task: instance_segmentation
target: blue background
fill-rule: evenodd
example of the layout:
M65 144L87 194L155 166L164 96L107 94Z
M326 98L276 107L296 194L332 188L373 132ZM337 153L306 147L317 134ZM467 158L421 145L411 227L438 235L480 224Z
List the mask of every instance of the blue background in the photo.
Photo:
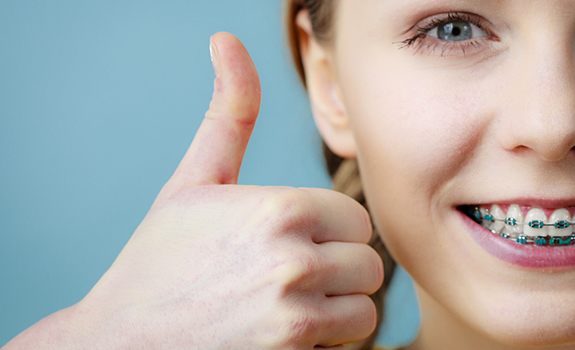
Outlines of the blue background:
M324 168L320 148L321 142L314 125L306 95L291 65L282 25L282 2L278 0L159 1L145 0L1 0L0 5L0 345L48 314L76 302L87 293L112 262L147 211L160 188L175 168L193 138L211 97L213 76L208 50L209 36L219 30L237 34L252 55L262 80L262 109L242 165L240 184L330 187L330 180ZM409 343L417 331L419 316L412 286L408 274L399 269L388 299L388 314L379 340L379 344L394 345Z

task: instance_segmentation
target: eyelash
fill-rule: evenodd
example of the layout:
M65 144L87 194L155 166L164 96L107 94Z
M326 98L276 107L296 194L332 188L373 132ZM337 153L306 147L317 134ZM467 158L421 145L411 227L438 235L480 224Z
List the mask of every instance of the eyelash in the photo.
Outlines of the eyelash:
M465 57L467 48L477 48L483 45L482 42L485 38L489 38L491 34L489 30L487 30L480 19L470 14L458 12L449 12L445 18L433 18L430 23L420 26L418 25L416 30L417 34L412 37L398 43L404 44L400 48L400 49L413 46L417 54L417 52L424 48L429 49L433 52L438 48L442 49L441 56L443 57L446 51L456 50L460 50ZM467 22L475 25L488 35L479 39L471 39L463 41L447 41L435 38L433 41L440 41L440 44L432 43L427 43L428 32L429 32L436 27L453 22Z

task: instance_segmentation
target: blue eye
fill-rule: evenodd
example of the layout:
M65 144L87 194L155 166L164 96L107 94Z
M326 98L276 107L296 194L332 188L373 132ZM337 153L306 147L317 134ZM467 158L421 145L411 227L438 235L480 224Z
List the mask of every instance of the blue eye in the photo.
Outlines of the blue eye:
M427 34L438 39L446 41L462 41L474 39L474 34L477 32L483 33L482 37L487 35L482 29L475 25L466 21L450 21L436 26L431 30Z
M497 40L494 35L484 29L484 21L479 16L467 13L450 12L446 15L429 19L422 24L415 25L416 31L414 36L398 43L404 44L399 48L409 47L413 47L417 53L426 51L432 54L438 54L443 57L448 56L455 56L459 52L464 56L470 51L477 52L488 47L486 39Z

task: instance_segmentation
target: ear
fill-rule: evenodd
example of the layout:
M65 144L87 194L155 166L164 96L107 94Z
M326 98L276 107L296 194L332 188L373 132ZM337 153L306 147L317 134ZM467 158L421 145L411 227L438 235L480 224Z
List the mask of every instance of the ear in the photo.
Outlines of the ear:
M335 63L331 48L321 44L317 41L313 33L307 10L301 10L296 17L296 25L298 32L301 56L304 68L306 84L310 100L313 117L319 132L325 142L332 152L341 157L347 159L356 157L356 146L349 120L338 84Z

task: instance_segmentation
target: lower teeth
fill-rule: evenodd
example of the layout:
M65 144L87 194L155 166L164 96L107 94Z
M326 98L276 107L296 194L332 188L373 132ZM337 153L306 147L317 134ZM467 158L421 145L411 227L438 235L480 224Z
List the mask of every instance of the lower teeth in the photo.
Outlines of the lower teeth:
M483 215L478 207L463 207L462 209L470 218L495 235L522 245L531 244L542 246L562 246L575 245L575 232L572 232L571 235L565 236L552 236L548 235L540 236L529 236L522 234L505 232L505 226L499 231L492 229L495 220L492 215L487 214ZM499 221L506 222L506 220L513 218L508 218Z

